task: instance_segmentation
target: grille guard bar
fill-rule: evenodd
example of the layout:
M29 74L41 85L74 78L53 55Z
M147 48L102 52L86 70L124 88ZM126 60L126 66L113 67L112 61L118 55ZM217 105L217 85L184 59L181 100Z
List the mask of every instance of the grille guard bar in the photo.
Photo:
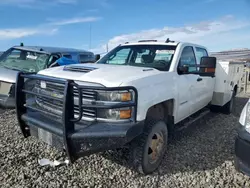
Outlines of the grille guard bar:
M86 106L91 108L100 109L130 107L134 107L133 114L134 119L131 121L136 122L137 107L137 103L138 95L136 88L131 86L127 87L105 87L87 86L83 86L76 84L73 80L69 80L51 77L35 74L25 73L19 72L16 79L15 93L16 107L16 114L20 129L25 138L29 137L31 135L30 132L29 127L22 118L25 113L27 116L27 111L28 107L26 105L26 94L31 94L39 96L39 95L48 98L55 98L51 96L44 95L30 91L24 89L26 79L30 79L46 81L54 83L63 84L64 86L64 97L62 101L63 103L63 111L61 120L62 126L64 144L67 155L71 162L75 160L72 149L69 145L69 140L67 136L75 130L75 123L80 121L82 118L82 107L87 105L82 104L82 90L107 91L128 90L132 90L134 93L135 99L134 97L134 102L125 103L121 103L106 105L97 105L93 104ZM74 119L74 87L78 89L79 95L79 117ZM32 110L42 113L42 110L37 109L33 108ZM46 115L46 111L44 114Z

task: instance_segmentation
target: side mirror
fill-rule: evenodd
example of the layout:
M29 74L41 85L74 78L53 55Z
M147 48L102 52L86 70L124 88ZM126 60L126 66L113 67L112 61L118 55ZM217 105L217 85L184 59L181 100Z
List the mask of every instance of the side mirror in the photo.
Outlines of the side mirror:
M200 69L200 73L207 73L212 75L213 74L214 76L215 72L216 64L217 60L216 57L203 57L201 58Z
M98 61L100 58L100 54L96 54L95 57L95 61Z
M179 69L177 69L179 74L185 74L189 73L189 66L187 65L182 65L177 68Z

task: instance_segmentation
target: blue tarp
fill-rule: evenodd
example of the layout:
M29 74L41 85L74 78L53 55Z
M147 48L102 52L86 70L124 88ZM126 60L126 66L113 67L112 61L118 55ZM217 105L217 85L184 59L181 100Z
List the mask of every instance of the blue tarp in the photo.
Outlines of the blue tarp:
M60 66L65 65L76 64L80 63L78 62L73 60L65 57L62 57L58 59L57 62Z

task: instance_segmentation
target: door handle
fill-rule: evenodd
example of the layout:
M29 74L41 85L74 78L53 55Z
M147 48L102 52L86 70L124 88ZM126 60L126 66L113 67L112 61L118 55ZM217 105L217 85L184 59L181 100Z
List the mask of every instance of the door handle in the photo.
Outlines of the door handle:
M197 82L199 82L203 80L202 78L197 78Z

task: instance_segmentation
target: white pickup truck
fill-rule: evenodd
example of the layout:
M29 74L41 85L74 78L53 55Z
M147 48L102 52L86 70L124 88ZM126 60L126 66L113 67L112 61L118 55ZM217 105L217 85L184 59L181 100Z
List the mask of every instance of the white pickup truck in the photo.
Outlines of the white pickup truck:
M131 163L138 172L148 174L156 170L160 164L166 150L169 136L173 131L176 125L202 109L209 106L214 111L222 111L229 114L232 110L234 98L239 89L243 65L235 63L224 62L220 63L213 57L208 57L207 49L199 45L182 42L175 42L168 39L164 42L159 42L152 40L143 41L119 45L94 64L72 65L53 68L40 71L37 75L20 73L17 78L16 93L16 110L20 127L25 137L34 136L55 147L64 149L72 162L82 156L101 151L118 148L129 147L131 152Z

